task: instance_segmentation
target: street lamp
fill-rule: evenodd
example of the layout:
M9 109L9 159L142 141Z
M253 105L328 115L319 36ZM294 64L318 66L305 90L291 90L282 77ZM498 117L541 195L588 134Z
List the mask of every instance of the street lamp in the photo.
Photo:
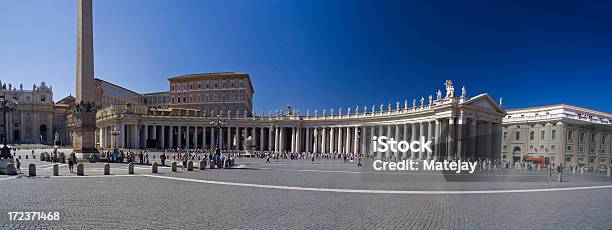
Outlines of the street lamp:
M0 107L0 111L2 111L3 120L3 124L5 129L5 133L3 139L2 137L3 146L1 150L0 151L0 159L12 159L12 155L10 154L10 150L7 145L8 128L7 117L7 113L12 110L11 109L8 105L8 101L6 98L6 92L2 92L4 93L0 96L0 105L3 107Z
M218 144L221 139L221 129L224 125L225 127L225 121L219 116L221 115L217 115L217 116L213 118L214 119L210 121L210 124L212 128L216 128L218 130L217 135L218 137L213 138L215 139L215 140L213 144L213 148L215 151L215 155L220 155L220 149L218 148Z

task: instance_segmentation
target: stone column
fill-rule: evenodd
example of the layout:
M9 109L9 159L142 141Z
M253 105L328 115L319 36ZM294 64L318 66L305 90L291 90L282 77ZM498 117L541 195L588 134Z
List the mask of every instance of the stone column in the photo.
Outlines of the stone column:
M487 122L485 128L485 155L485 159L491 159L492 155L492 133L492 124L491 122Z
M144 142L145 148L149 147L147 145L149 137L149 129L147 124L145 124L144 127Z
M403 124L403 141L409 142L410 141L409 136L408 129L409 131L409 124ZM407 154L409 154L407 151L406 153L402 153L403 157L402 155L403 160L405 158L407 158Z
M400 125L398 124L394 124L396 125L393 125L395 129L394 135L393 138L394 140L399 142L400 141L402 140L399 138L400 134L400 127L399 129ZM393 153L396 157L401 158L401 152L398 151L398 152Z
M210 127L210 137L209 137L210 139L211 149L213 149L217 143L215 143L215 127Z
M31 113L31 115L32 123L31 136L31 140L30 138L31 143L32 143L36 144L40 142L39 128L40 128L38 116L38 113L34 112ZM94 137L94 145L95 143L95 136ZM95 135L95 131L94 133L93 131L93 135Z
M279 127L275 127L274 144L275 148L274 146L274 151L277 152L280 150L279 145Z
M451 160L452 159L457 159L456 157L456 153L454 148L455 142L455 122L453 117L450 117L448 121L448 130L447 149L447 159Z
M236 136L235 134L236 139L236 143L235 150L240 150L241 148L240 149L241 143L241 131L240 126L236 126L235 128L236 132Z
M313 131L314 135L314 140L313 153L319 152L318 151L318 146L319 142L318 133L318 129L316 128L315 127Z
M206 133L207 129L206 131L206 126L202 126L202 140L201 138L202 146L201 144L202 148L202 149L206 149L206 143L207 135Z
M321 130L321 142L320 147L321 145L321 151L319 152L324 153L326 152L326 127L323 127Z
M279 136L280 134L279 141L280 139L279 145L280 151L283 152L285 151L285 146L286 148L285 143L286 143L285 138L284 131L285 131L284 127L280 127L279 130Z
M227 145L226 149L229 150L233 149L232 148L232 135L231 128L229 125L227 128Z
M369 155L372 156L374 155L374 148L373 144L374 138L373 138L375 135L375 126L371 125L373 126L370 126L370 142L368 143L369 149Z
M165 134L166 130L166 126L165 125L161 125L163 126L160 126L160 146L158 146L162 149L166 149L166 145L165 143L166 139Z
M477 156L479 156L479 154L477 154L477 135L478 131L477 120L476 118L472 118L470 121L468 138L469 136L468 153L468 158L471 158L471 160L477 160Z
M53 123L53 112L52 112L48 114L50 116L47 116L48 125L47 134L47 144L54 146L54 140Z
M459 117L458 119L456 143L457 147L456 148L456 159L463 160L467 159L466 158L464 148L465 150L464 137L466 121L464 117Z
M350 148L350 141L351 143L350 134L350 127L346 127L345 130L345 139L344 150L347 154L351 153Z
M378 127L379 127L378 133L378 137L384 136L385 135L384 133L384 129L383 125L379 125ZM381 155L378 157L382 159L383 155L384 154L380 152L376 154Z
M360 146L360 152L362 156L365 156L366 154L366 129L365 125L362 125L361 128L361 134L359 136L361 142Z
M180 126L177 126L177 148L182 148L182 126L178 125Z
M358 127L354 127L353 130L353 154L358 154L359 152L359 144L358 140L359 136L358 135L359 129Z
M192 148L194 149L198 149L198 126L194 126L193 129L194 127L193 131L194 130L192 138L193 144Z
M441 128L440 121L441 120L437 119L435 121L435 126L434 149L434 159L440 159L440 155L441 153L440 148L441 144L440 140Z
M191 149L191 145L190 141L191 143L190 134L190 126L186 126L185 139L185 149Z
M306 152L310 152L311 138L310 133L310 129L308 126L305 131L305 142L306 140L305 146L305 150Z
M342 133L343 135L342 128L340 127L338 127L337 144L337 152L340 153L344 153L344 149L342 148L343 144L342 146L343 141L343 137Z
M12 113L10 111L7 115L7 124L8 124L5 128L5 132L6 132L5 136L6 136L8 144L9 143L13 143L12 133L13 131L12 117Z
M274 141L272 141L272 126L271 126L269 127L268 128L268 152L272 152L272 146L274 143Z
M330 153L334 153L335 151L335 146L334 143L335 145L334 129L336 128L332 127L330 128L329 139L330 139L329 142L329 151Z
M251 134L252 139L253 143L253 150L255 150L255 151L259 149L259 147L261 144L258 137L260 137L259 136L256 130L256 127L252 127ZM248 135L247 136L248 138Z
M29 122L25 120L25 114L24 112L20 112L21 117L20 120L20 143L25 143L25 124Z
M264 127L260 127L259 145L259 151L264 151L264 143L265 145L264 136Z
M433 158L433 149L435 148L435 144L434 139L435 138L434 131L433 132L435 124L430 121L428 121L427 137L427 141L432 141L432 152L428 152L427 154L427 158L428 160L432 160Z
M140 126L136 124L134 126L135 136L136 143L135 141L135 147L136 149L140 149L141 148L140 137Z
M104 143L105 145L104 138L104 129L105 128L101 127L99 129L99 144L101 148L105 148Z
M300 128L298 127L294 127L295 133L295 137L294 152L300 152L300 148L299 144L300 144L299 136L300 132Z
M127 147L125 145L125 135L126 131L125 126L124 124L119 124L120 129L120 133L119 137L120 137L118 144L119 142L119 148L123 148Z
M411 126L411 141L416 141L417 139L417 123L412 123ZM411 152L411 157L412 159L416 159L417 157L417 153L418 152L415 151Z
M419 130L420 136L418 137L419 141L421 138L425 138L426 140L426 126L425 128L426 123L424 122L419 122ZM419 159L423 159L426 154L428 154L424 151L420 151L419 155Z
M492 133L491 133L493 141L492 142L492 148L491 159L494 160L501 159L501 134L502 130L501 125L500 123L493 123L492 126ZM564 150L560 148L555 150L558 152L562 151ZM556 161L556 156L555 159Z
M174 148L173 141L174 141L173 138L173 126L168 126L168 144L167 148L169 149L173 149Z

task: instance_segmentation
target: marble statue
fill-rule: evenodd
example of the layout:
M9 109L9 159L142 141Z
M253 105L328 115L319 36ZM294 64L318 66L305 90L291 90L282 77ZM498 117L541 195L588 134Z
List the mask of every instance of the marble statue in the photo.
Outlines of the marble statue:
M453 82L450 80L446 80L445 84L446 90L446 94L445 98L450 98L454 97L454 89Z

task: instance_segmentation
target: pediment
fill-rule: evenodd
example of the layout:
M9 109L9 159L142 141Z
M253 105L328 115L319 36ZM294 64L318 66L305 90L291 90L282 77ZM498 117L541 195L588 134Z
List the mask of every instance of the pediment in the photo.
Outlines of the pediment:
M464 102L463 104L475 107L481 110L505 114L505 112L498 103L497 103L487 94L482 94L472 98L469 100Z

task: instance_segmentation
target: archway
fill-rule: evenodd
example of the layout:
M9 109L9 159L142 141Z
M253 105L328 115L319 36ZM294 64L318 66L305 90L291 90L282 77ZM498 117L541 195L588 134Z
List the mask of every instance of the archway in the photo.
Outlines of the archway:
M516 162L521 160L521 148L517 146L513 148L512 157L513 161Z
M47 126L44 124L39 127L39 132L40 136L39 139L40 139L42 144L46 144L48 142L47 137L47 131L48 133Z
M20 131L18 130L14 130L13 133L13 143L19 143L20 141Z

